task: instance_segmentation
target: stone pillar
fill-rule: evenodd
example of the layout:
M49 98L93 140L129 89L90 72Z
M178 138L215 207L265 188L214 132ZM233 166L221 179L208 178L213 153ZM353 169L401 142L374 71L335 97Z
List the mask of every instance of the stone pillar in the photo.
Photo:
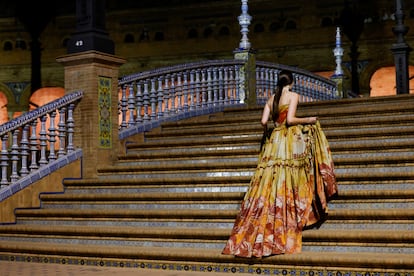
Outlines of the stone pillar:
M249 106L253 106L257 105L256 96L256 55L255 51L250 49L251 50L235 50L234 55L234 59L240 59L244 61L244 65L240 69L239 73L241 80L241 84L239 88L240 94L240 103L244 103Z
M394 55L395 66L396 72L396 94L409 94L409 68L408 70L409 62L409 53L411 49L404 39L404 37L407 33L409 29L408 27L404 25L404 19L405 17L403 7L403 0L396 0L396 14L395 12L396 20L396 24L392 29L397 38L397 42L393 44L391 49Z
M64 66L65 92L70 93L76 91L83 91L84 95L74 112L75 127L74 144L76 148L81 148L83 152L82 167L82 177L87 178L93 178L97 177L97 166L112 164L116 159L119 152L118 133L118 88L119 67L126 62L125 60L116 56L96 51L85 51L56 58Z

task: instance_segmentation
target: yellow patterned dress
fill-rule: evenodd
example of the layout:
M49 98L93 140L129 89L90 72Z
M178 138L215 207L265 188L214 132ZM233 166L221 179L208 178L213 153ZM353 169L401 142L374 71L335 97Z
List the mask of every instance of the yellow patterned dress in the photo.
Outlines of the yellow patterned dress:
M230 236L222 253L243 257L260 257L278 254L296 253L301 252L302 244L302 230L315 224L326 216L328 200L338 191L334 171L334 167L328 142L318 122L313 125L304 125L286 126L286 120L288 105L284 105L279 108L279 117L275 127L261 151L258 164L242 203Z

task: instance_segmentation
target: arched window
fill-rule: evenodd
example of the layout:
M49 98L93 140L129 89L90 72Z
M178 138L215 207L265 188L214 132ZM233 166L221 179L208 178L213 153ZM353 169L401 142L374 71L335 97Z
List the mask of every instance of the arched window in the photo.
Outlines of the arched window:
M222 26L219 31L219 35L222 36L226 36L230 35L230 32L228 27L226 26Z
M255 33L259 33L264 32L264 25L260 23L256 24L254 27L254 31Z
M124 43L133 43L135 40L134 35L129 33L125 35L124 39Z
M154 40L157 41L163 41L164 39L164 33L160 31L157 31L154 36Z
M24 39L19 38L17 39L16 40L15 45L15 49L20 49L25 50L27 47L26 41L22 40Z
M13 48L13 44L9 41L5 41L7 42L4 42L3 46L3 50L6 51L11 51Z
M198 36L198 31L195 29L190 29L188 33L188 38L193 39L193 38L197 38Z
M293 30L297 28L296 22L292 20L290 20L286 23L285 28L287 30Z

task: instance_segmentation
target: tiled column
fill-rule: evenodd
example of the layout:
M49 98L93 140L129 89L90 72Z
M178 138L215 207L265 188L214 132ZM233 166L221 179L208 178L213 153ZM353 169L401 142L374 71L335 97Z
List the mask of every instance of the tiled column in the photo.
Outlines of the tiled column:
M119 67L126 62L125 60L116 56L95 51L86 51L57 58L57 61L64 65L65 92L70 93L76 91L83 91L84 95L74 114L75 131L74 140L74 144L76 148L81 148L83 152L82 167L82 176L85 178L93 178L97 176L97 167L110 164L116 160L119 151L118 130L118 91L117 91L119 72Z

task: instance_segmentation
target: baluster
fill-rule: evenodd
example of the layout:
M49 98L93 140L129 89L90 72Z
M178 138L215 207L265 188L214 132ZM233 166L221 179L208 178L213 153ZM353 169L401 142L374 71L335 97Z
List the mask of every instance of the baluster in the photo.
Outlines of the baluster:
M68 136L67 141L67 152L69 153L73 152L75 148L74 147L73 141L74 131L74 121L73 112L75 108L75 103L74 105L73 103L68 106L67 131Z
M32 172L38 169L39 167L37 163L37 156L38 146L36 130L37 122L35 119L31 124L31 128L30 145L31 159L31 163L29 167L30 168L30 172Z
M207 84L206 75L206 71L204 68L201 72L201 80L202 98L202 108L208 107L207 106Z
M208 68L207 71L207 104L209 107L213 105L212 100L213 102L213 97L212 92L213 94L212 83L212 72L211 68Z
M228 67L226 66L223 71L224 91L223 90L224 96L224 102L227 106L228 105L230 101L229 100L229 91L230 89L229 84Z
M263 94L263 68L258 68L256 72L256 81L257 79L256 88L257 86L256 91L257 89L256 93L259 99L260 98L261 98Z
M62 107L59 111L59 117L58 130L59 144L58 157L61 157L65 155L66 153L66 134L67 136L66 127L66 107Z
M171 101L170 112L171 114L175 114L176 113L175 106L175 74L174 74L172 75L171 76L170 93L169 93Z
M138 124L143 122L142 111L143 101L141 89L141 84L142 83L138 82L136 84L136 105L136 121ZM130 89L133 89L133 84L129 85L131 86Z
M55 147L57 133L56 135L55 121L56 115L57 114L56 111L52 111L50 114L49 133L49 143L50 147L49 152L49 160L51 161L56 160Z
M273 72L272 87L272 94L275 89L276 89L278 76L277 70L274 70Z
M200 109L202 105L201 84L202 78L200 81L201 72L198 68L195 73L195 84L196 104L196 109Z
M150 119L148 112L148 111L150 100L148 86L148 79L144 81L143 99L144 116L143 118L144 122L147 121L151 120Z
M16 182L19 178L18 171L19 151L18 140L19 130L17 129L13 131L12 138L11 154L12 166L10 179L12 184L13 183Z
M188 86L188 75L187 77L188 72L184 72L183 75L183 87L182 85L183 96L184 100L183 98L184 103L183 105L183 109L186 113L189 109L188 102L188 93L189 95Z
M224 104L224 90L223 92L224 87L223 82L224 82L223 77L223 67L220 67L218 70L218 93L220 106Z
M121 111L121 115L122 119L121 121L120 128L121 130L127 128L126 115L127 117L127 108L128 104L126 94L126 89L127 91L126 85L124 85L121 90L122 92L120 104Z
M228 91L229 96L230 104L234 104L236 101L236 93L237 85L234 67L229 67L228 76L228 82L229 86Z
M169 90L170 92L169 83L170 75L166 75L164 81L165 82L164 89L164 115L169 116L170 112L170 107L169 100L170 102L170 97Z
M1 165L1 179L0 183L2 188L7 186L9 184L7 176L8 168L8 162L9 160L7 146L8 138L8 134L4 134L1 138L2 142L1 157L0 155Z
M21 177L27 176L29 172L28 167L29 146L29 142L28 138L30 127L30 125L26 124L23 128L21 142L20 141L21 147L21 168L20 173Z
M265 89L264 93L263 98L264 101L269 98L272 94L271 86L270 69L265 69Z
M212 69L212 77L213 95L213 105L215 106L219 104L219 97L218 92L219 94L218 87L218 72L217 74L218 68L214 67Z
M235 72L234 70L235 76L235 88L236 86L235 95L235 101L238 103L243 103L244 101L244 99L241 99L240 96L240 86L243 85L240 78L240 74L239 69L240 71L240 66L236 65L235 66Z
M157 98L156 85L156 80L157 79L153 78L151 80L150 100L151 104L151 114L150 116L153 121L155 120L157 116L156 109Z
M177 100L177 113L180 114L182 110L182 89L181 74L182 74L181 72L177 74L177 79L176 90L176 97L175 97Z
M190 108L189 106L190 111L192 111L196 109L196 104L198 104L194 102L195 100L195 95L199 94L198 93L198 90L196 85L194 81L195 81L195 74L196 74L195 70L191 70L190 73L190 87L189 91L190 95Z
M128 127L131 127L135 125L136 124L134 119L135 109L135 99L134 90L132 85L129 85L127 90L128 92L128 110L129 116L128 123ZM125 86L126 88L126 85Z
M47 137L46 126L47 116L45 115L40 118L41 126L41 128L39 133L40 149L40 156L39 165L42 166L46 165L48 162L46 158L47 141Z
M163 116L163 78L161 75L158 79L158 95L157 93L158 101L158 115L157 113L158 118L162 118Z

